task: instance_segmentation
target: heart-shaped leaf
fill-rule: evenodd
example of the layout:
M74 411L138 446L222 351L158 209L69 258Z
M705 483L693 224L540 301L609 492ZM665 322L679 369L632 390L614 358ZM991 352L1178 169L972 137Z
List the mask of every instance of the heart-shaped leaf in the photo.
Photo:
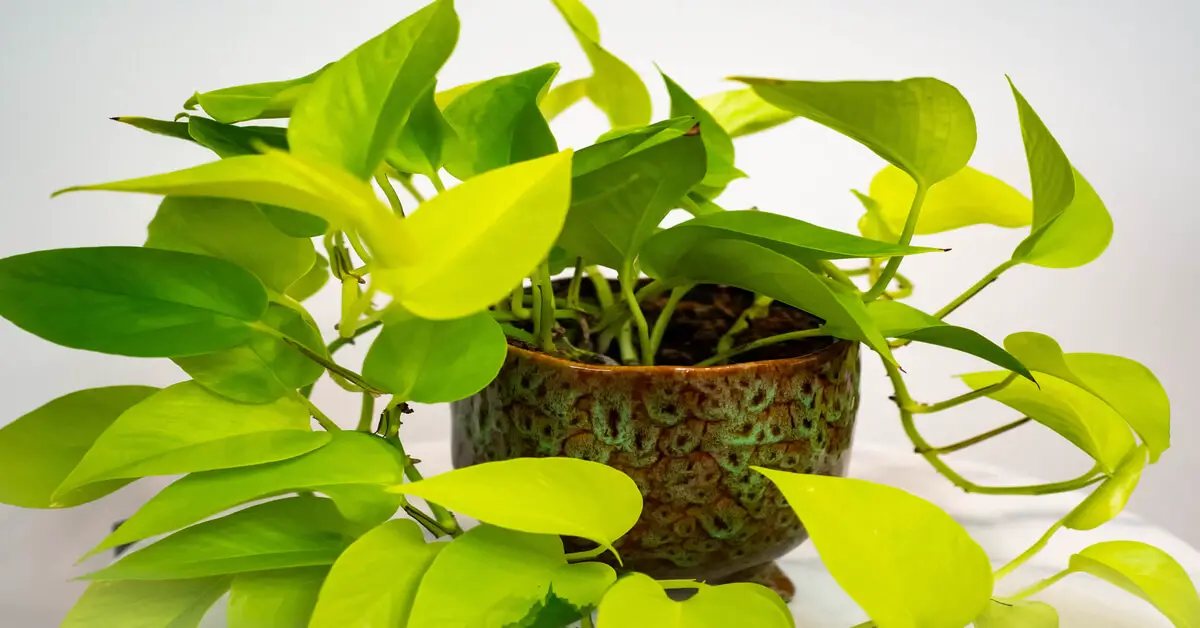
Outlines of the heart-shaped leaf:
M539 108L547 121L552 120L579 101L586 97L589 78L572 80L555 86L544 96L539 104Z
M323 586L308 628L341 628L348 626L363 628L388 628L411 625L408 620L418 588L426 572L446 543L426 543L421 530L414 522L407 520L394 520L385 523L365 534L346 550L334 565ZM387 578L379 578L386 572Z
M291 398L283 398L269 404L243 404L215 395L194 382L184 382L159 391L124 412L99 438L55 493L56 499L86 485L103 481L185 473L246 466L289 459L321 447L329 441L329 433L312 431L307 406Z
M437 0L357 48L325 71L297 104L288 128L288 137L292 152L300 156L335 164L364 180L369 179L396 142L411 111L457 44L459 24L452 0Z
M1039 372L1036 384L1027 380L1015 380L1003 388L990 393L989 397L1026 415L1056 432L1074 444L1098 462L1108 472L1113 471L1135 445L1130 429L1121 416L1096 397L1075 385L1051 375ZM1007 380L1009 372L987 372L962 375L962 380L975 391Z
M773 603L766 595L778 596L759 584L739 583L716 586L699 585L699 590L684 602L677 602L668 597L660 584L644 574L635 573L622 578L605 596L599 607L598 628L725 628L729 626L750 626L766 628L790 628L795 623L784 605Z
M1050 605L1040 602L1004 602L992 600L983 614L975 619L974 624L975 628L1059 628L1058 612Z
M456 177L464 180L497 168L558 152L557 143L538 107L538 95L544 92L559 70L558 64L547 64L520 73L499 77L483 82L464 93L447 106L444 113L446 120L454 132L447 148L446 169Z
M989 224L1005 227L1029 226L1032 218L1032 202L1020 192L996 178L967 166L930 188L923 202L915 231L917 235L942 232L978 224ZM891 233L898 233L902 231L918 186L913 179L895 166L887 166L874 176L870 185L870 197L879 203L880 215Z
M766 101L780 108L828 127L859 142L924 185L929 187L964 168L976 145L975 119L969 104L953 86L932 78L913 78L900 81L868 81L820 82L751 78L736 78L750 86Z
M399 500L385 492L384 487L399 483L403 476L402 462L395 450L379 437L354 432L337 432L326 446L297 458L251 467L210 471L188 475L172 484L155 496L93 550L91 554L175 530L241 504L290 491L306 490L320 492L332 498L346 519L362 523L377 523L390 517L399 506Z
M435 101L436 83L432 83L417 100L402 130L395 146L387 155L386 159L389 164L401 172L421 174L431 178L436 177L444 162L444 150L446 143L454 137L454 132L449 125Z
M140 386L118 386L77 391L56 399L0 428L0 459L5 461L6 472L0 475L0 503L26 508L46 508L69 507L89 502L104 496L124 486L127 482L119 481L95 484L61 495L57 501L51 496L102 433L125 411L156 392L155 388Z
M134 247L99 247L39 251L0 259L0 314L21 328L51 342L73 348L138 357L171 357L192 355L232 348L250 337L250 323L260 320L267 306L266 292L256 276L229 262L202 255Z
M256 329L249 339L241 345L228 350L201 355L174 359L175 363L199 384L220 395L245 403L269 403L297 389L313 383L324 373L324 367L309 358L274 334ZM305 313L285 305L272 303L259 323L299 342L318 355L325 355L326 348L320 334Z
M724 92L704 97L698 103L711 113L714 120L733 138L748 135L769 129L794 119L796 115L775 106L763 99L751 87Z
M87 575L86 580L169 580L297 567L331 565L350 543L346 536L348 525L330 499L302 496L268 502L189 527L124 557L112 565Z
M1113 475L1097 488L1064 519L1063 525L1069 529L1082 530L1090 530L1106 523L1121 513L1132 493L1136 488L1146 465L1147 449L1144 445L1133 449L1119 465Z
M317 566L236 574L232 583L227 614L228 628L307 628L321 587L330 568L323 566Z
M606 114L613 128L644 125L649 122L652 112L650 95L645 85L635 71L600 45L600 33L595 17L580 0L553 0L556 6L570 26L593 68L593 75L587 79L587 97Z
M1100 198L1079 172L1074 169L1060 146L1037 114L1010 80L1010 84L1018 109L1033 193L1033 216L1031 233L1018 247L1012 256L1015 261L1053 268L1070 268L1084 265L1098 257L1107 247L1112 235L1112 221Z
M1112 541L1092 545L1071 557L1070 568L1073 572L1087 573L1107 581L1151 603L1177 627L1182 628L1200 625L1200 598L1192 581L1182 566L1168 554L1155 547L1135 541Z
M1119 413L1150 448L1150 462L1156 462L1162 453L1170 447L1170 403L1166 392L1158 380L1150 370L1138 362L1118 356L1092 353L1064 353L1056 341L1048 336L1033 332L1018 332L1007 337L1005 343L1006 349L1032 370L1044 372L1074 384L1098 397Z
M989 602L993 583L991 564L984 550L949 515L935 505L899 489L861 480L791 473L753 467L769 478L779 489L800 517L829 573L877 625L899 628L960 628L980 615Z
M907 304L888 300L878 300L868 304L868 311L880 331L885 337L906 339L949 348L976 356L1035 381L1029 370L1013 355L978 333L966 328L950 325Z
M662 220L689 190L703 179L706 165L703 142L699 136L682 136L633 153L610 164L573 178L570 210L559 238L560 246L591 261L621 270L627 260L634 257Z
M461 318L479 312L508 294L519 281L528 275L549 252L566 216L571 194L570 185L571 151L565 152L500 168L471 179L429 200L404 222L413 253L419 264L376 275L404 309L424 318L438 320Z
M230 577L221 576L208 578L156 581L108 581L91 583L63 621L59 628L94 628L119 626L123 628L197 628L211 606L230 589Z
M409 316L398 317L384 324L383 330L372 344L363 366L364 376L395 396L396 400L436 403L457 401L476 393L492 381L504 363L507 352L507 343L503 332L489 312L480 312L461 319L435 321Z
M697 120L706 155L707 169L701 185L717 193L732 181L745 175L735 167L735 151L732 139L723 127L717 123L713 116L672 79L663 72L662 77L667 87L671 100L671 113L672 117L690 116Z
M422 498L487 523L523 532L575 536L589 539L608 548L637 522L642 506L641 492L628 476L608 466L572 458L523 458L473 465L413 483L396 486L393 491Z
M886 340L876 327L860 297L824 281L802 264L774 251L748 241L723 239L707 241L684 251L669 250L664 247L647 248L642 254L641 263L646 272L657 279L730 285L754 292L791 305L819 317L825 321L823 328L831 335L863 342L889 361L894 361Z
M230 261L255 274L266 287L281 293L311 269L315 261L315 252L311 241L290 237L279 231L253 204L236 200L197 197L166 197L148 227L147 247L206 255Z
M305 93L311 85L329 66L328 65L308 75L291 80L252 84L219 89L203 93L197 93L183 105L185 109L192 110L198 105L213 118L222 123L231 124L256 119L283 118L288 116L299 97Z
M222 158L260 153L259 146L264 145L280 150L289 150L285 128L266 126L239 126L224 124L198 116L190 116L187 124L188 134L194 141L211 150Z

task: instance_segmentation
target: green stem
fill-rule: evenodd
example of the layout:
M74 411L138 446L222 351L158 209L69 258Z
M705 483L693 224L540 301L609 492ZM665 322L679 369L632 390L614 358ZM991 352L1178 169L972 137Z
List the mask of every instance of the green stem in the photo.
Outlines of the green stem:
M1038 593L1042 591L1056 583L1072 573L1070 569L1066 569L1054 575L1038 582L1008 598L1012 600L1022 600Z
M719 353L695 365L699 367L712 366L728 360L734 356L766 346L805 338L829 335L821 328L815 328L786 333L759 339L734 348L728 351Z
M1038 553L1045 548L1055 533L1063 527L1065 519L1056 522L1049 529L1040 539L1024 552L996 571L994 575L994 580L998 581L1005 577L1024 564Z
M352 345L357 338L377 328L383 324L382 321L376 321L363 325L356 330L354 336L350 338L339 337L327 345L327 351L331 357L338 350L347 345Z
M1022 426L1032 421L1030 417L1026 417L970 438L945 446L933 448L932 452L939 454L947 454L956 452L970 447L1005 433ZM925 453L918 450L916 453Z
M520 320L526 320L519 317L511 312L502 310L492 310L491 314L494 319L500 322L510 322ZM582 315L577 310L557 309L554 312L554 318L560 320L577 319Z
M614 297L608 280L600 272L597 266L587 266L584 270L586 276L593 285L599 303L602 308L607 308L613 305Z
M895 300L905 299L911 296L913 292L913 284L907 277L897 272L894 278L897 284L897 290L891 291L885 293L888 298Z
M401 217L405 217L405 213L400 199L386 174L381 173L377 173L374 177L396 214Z
M955 299L934 314L934 317L941 319L953 312L964 304L989 285L994 282L1007 270L1019 264L1020 263L1012 260L1007 260L992 270L980 280Z
M589 612L581 617L581 621L580 628L595 628L592 618L591 613Z
M620 274L619 280L621 291L632 316L637 330L642 364L653 365L653 357L649 326L647 321L635 294L634 285L637 276L634 270L632 257L625 262L625 266Z
M544 259L538 269L537 281L540 285L541 298L541 326L539 340L542 349L547 352L554 351L554 341L553 334L556 319L555 314L555 298L551 281L548 262Z
M375 398L369 394L363 392L359 420L355 430L362 432L371 432L374 416Z
M633 346L632 339L632 323L627 321L621 328L618 338L618 343L622 362L628 365L637 364L637 354Z
M406 190L420 205L427 201L423 194L414 186L410 177L401 176L398 179L402 185Z
M856 292L859 292L859 288L853 281L848 274L831 262L827 260L819 260L819 267L833 280L851 289Z
M717 353L728 352L732 347L737 335L748 329L751 321L767 315L773 302L772 298L762 295L756 295L754 302L740 313L738 317L730 327L719 339L716 349Z
M541 304L542 294L541 286L535 275L532 279L530 288L533 298L532 305L530 310L533 328L533 334L540 341L543 325L550 323L543 321L543 309Z
M650 362L647 364L652 366L671 318L680 301L695 284L686 284L673 289L665 305L656 318L650 340Z
M422 475L416 466L414 461L406 452L398 433L399 418L394 416L391 420L397 424L395 433L387 438L399 452L405 465L404 474L412 482L417 482L424 479ZM453 514L444 508L426 500L435 521L450 536L458 536L462 534L462 530ZM394 406L387 409L391 413L399 412L398 408Z
M599 316L600 322L594 327L593 331L601 331L624 324L631 316L630 310L626 305L626 300L622 294L621 299L612 303L601 311ZM684 282L678 281L653 280L636 291L635 296L636 302L641 303L658 297L662 293L672 289Z
M326 431L331 432L338 432L343 430L330 418L324 413L309 399L301 395L297 394L297 398L308 407L309 412Z
M915 404L905 409L914 414L925 414L938 412L958 406L1002 390L1008 386L1018 377L1018 373L1010 373L1010 375L1000 382L972 391L938 403L928 404Z
M928 191L928 186L922 182L917 182L917 187L899 242L901 246L910 244L916 228L921 208ZM869 302L875 300L885 292L896 274L904 256L895 256L889 259L882 273L867 292L862 297L864 302Z
M590 560L598 557L610 550L607 547L599 546L593 549L579 552L575 552L566 554L567 560L574 562Z
M523 283L517 286L512 292L510 308L514 316L525 321L531 318L531 312L524 306L524 288Z
M583 260L580 256L576 262L574 272L568 287L567 300L567 307L573 309L579 309L581 304L580 295L583 276Z
M445 187L443 183L437 170L433 170L433 171L429 173L428 177L436 191L440 194L445 192Z
M346 233L346 238L355 252L366 267L370 267L372 258L357 233L351 231Z
M360 375L335 363L328 358L319 354L300 342L262 323L250 323L252 327L269 334L294 348L306 357L324 367L330 372L340 376L363 391L371 394L378 395L384 392L371 385Z

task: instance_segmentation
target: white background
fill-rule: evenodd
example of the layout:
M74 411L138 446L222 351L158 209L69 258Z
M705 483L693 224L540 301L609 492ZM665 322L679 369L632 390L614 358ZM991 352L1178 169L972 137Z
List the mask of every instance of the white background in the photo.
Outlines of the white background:
M1200 387L1195 380L1195 244L1198 222L1193 180L1200 171L1200 123L1197 118L1200 3L1185 1L1104 2L1019 0L1004 3L758 0L592 0L608 48L643 72L655 98L658 118L667 115L666 92L652 71L655 62L697 97L731 87L721 77L738 74L814 79L889 79L932 75L958 86L975 107L980 139L972 165L1029 190L1017 119L1004 75L1008 72L1107 204L1117 226L1112 245L1099 261L1080 270L1015 269L952 318L997 340L1014 331L1035 330L1055 336L1067 350L1117 353L1142 361L1158 374L1172 396L1176 446L1146 476L1130 508L1198 544L1196 481L1200 481ZM420 6L414 0L210 0L205 3L157 0L2 0L0 12L0 257L45 248L141 243L157 199L95 192L48 199L55 188L173 170L211 159L205 151L105 120L114 114L170 118L193 91L303 75L338 57ZM752 177L733 186L721 202L733 210L752 205L851 232L861 210L847 190L866 187L881 161L866 149L814 124L798 121L768 134L738 140L738 165ZM560 60L563 80L585 76L588 64L549 0L458 0L463 27L458 49L441 78L447 87ZM47 343L0 323L0 425L73 389L124 383L170 384L184 377L169 361L136 360L70 351ZM1011 253L1022 232L975 228L923 239L954 252L910 258L902 270L918 284L913 304L935 310ZM31 605L2 595L29 570L46 570L56 534L86 535L82 547L104 536L103 523L72 512L28 513L0 506L0 532L21 552L0 553L0 610ZM961 455L1049 479L1073 478L1089 464L1045 428L1029 426ZM918 400L936 401L963 391L951 375L987 366L947 351L913 346L899 354ZM878 365L868 355L858 439L906 447ZM942 417L921 419L933 441L946 443L1017 417L986 400ZM603 116L582 104L554 124L563 145L582 146L603 130ZM445 408L422 408L405 429L431 440L446 432ZM324 387L316 400L346 424L356 417L357 399ZM334 294L326 292L311 305L328 334L335 315ZM46 613L19 625L53 625L68 600L46 599ZM112 518L120 508L85 511Z

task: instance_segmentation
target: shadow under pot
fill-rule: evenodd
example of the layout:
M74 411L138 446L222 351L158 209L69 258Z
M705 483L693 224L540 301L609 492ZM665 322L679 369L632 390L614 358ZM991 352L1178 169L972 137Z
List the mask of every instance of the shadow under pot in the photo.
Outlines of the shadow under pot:
M845 474L859 399L859 345L854 342L821 338L775 346L774 355L791 350L795 358L746 353L752 361L705 368L681 366L604 366L571 361L510 344L505 364L496 379L482 392L452 405L454 467L522 457L574 457L602 463L625 472L637 483L644 500L643 514L632 530L615 543L627 568L661 579L696 579L711 583L754 582L769 586L789 601L796 590L774 561L801 544L808 535L780 492L751 465L793 472L839 476ZM676 313L681 327L668 337L661 355L691 351L722 334L754 297L737 289L701 286L694 300L684 299ZM817 325L817 320L786 305L774 304L770 315L754 323L737 341ZM564 538L568 552L590 549L594 543ZM792 328L779 329L781 320Z

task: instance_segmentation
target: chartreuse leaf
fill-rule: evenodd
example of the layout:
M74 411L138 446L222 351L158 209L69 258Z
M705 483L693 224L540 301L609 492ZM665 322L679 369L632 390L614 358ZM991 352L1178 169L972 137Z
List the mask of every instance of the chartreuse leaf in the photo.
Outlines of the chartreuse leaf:
M864 207L865 212L857 224L860 233L867 238L887 242L898 242L900 238L900 232L889 227L882 214L882 208L877 200L856 190L850 190Z
M688 191L703 179L706 165L703 143L698 135L679 137L633 153L610 164L584 174L575 176L572 182L571 207L559 238L560 245L592 262L619 269L635 256L663 219Z
M438 554L420 583L409 620L409 626L506 626L523 621L534 607L542 603L555 583L576 600L586 603L616 578L612 569L595 568L587 564L567 564L560 538L552 535L531 534L482 524L457 538Z
M671 99L671 113L672 117L691 116L697 120L706 155L707 169L701 185L717 193L732 181L745 175L735 167L735 151L732 139L723 127L717 123L713 116L672 79L663 72L662 76Z
M194 382L184 382L159 391L127 410L105 431L55 492L57 498L86 485L102 481L177 474L253 465L292 458L323 446L329 441L329 433L312 431L308 408L302 403L291 398L283 398L269 404L243 404L213 394Z
M1149 447L1151 462L1156 462L1162 453L1170 447L1170 403L1166 392L1158 380L1150 370L1138 362L1118 356L1092 353L1076 353L1064 354L1057 342L1048 336L1033 332L1019 332L1006 337L1005 347L1032 370L1044 372L1076 385L1099 398L1120 414Z
M323 493L331 498L346 518L359 523L377 523L390 517L398 507L399 501L383 488L400 482L403 476L401 461L393 448L378 437L354 432L333 433L329 443L321 448L296 458L257 466L203 472L189 475L173 483L149 501L91 552L94 553L175 530L241 504L290 491L306 490Z
M235 576L231 588L227 614L228 628L307 628L321 587L329 571L327 566L316 566L244 573Z
M589 539L608 548L637 522L642 506L641 495L634 482L626 475L607 466L572 458L523 458L469 466L391 489L395 492L423 498L486 523L524 532L573 536ZM537 486L538 490L530 491L529 486Z
M445 144L454 137L454 133L435 101L436 83L432 83L417 100L397 140L395 147L387 153L386 162L401 172L421 174L430 178L436 177L444 162Z
M289 124L288 137L292 152L300 156L332 163L365 180L371 177L386 155L394 146L411 111L455 47L460 25L452 0L437 0L360 46L330 67L316 80L307 94L297 103Z
M445 119L453 131L447 149L446 170L457 178L464 180L497 168L558 152L557 143L538 107L538 97L545 91L559 70L558 64L551 63L519 73L495 78L479 84L459 96L444 109Z
M503 332L489 312L480 312L463 318L437 321L408 316L398 316L386 322L381 333L372 344L363 366L363 375L399 400L426 403L439 403L456 401L474 394L489 384L503 365L507 352L507 343Z
M220 395L243 403L268 403L316 381L324 373L324 368L272 333L256 329L249 339L241 345L228 350L183 358L175 358L174 362L199 384ZM326 348L319 332L304 313L286 305L271 303L260 323L298 341L318 355L326 355Z
M127 555L115 563L84 577L93 580L169 580L278 569L332 564L350 543L346 536L348 525L330 499L302 496L268 502L186 528L144 548Z
M398 305L420 317L436 320L461 318L480 311L504 297L522 278L526 277L549 252L565 218L571 197L570 169L572 152L568 151L504 167L473 178L429 200L404 222L405 234L412 239L406 242L420 263L374 275L393 295Z
M986 553L950 515L931 503L897 488L854 479L798 474L753 467L776 485L802 520L822 560L832 576L877 625L898 628L959 628L981 615L989 601L993 585L992 570Z
M728 134L732 139L769 129L794 119L796 115L775 106L763 99L751 88L744 88L711 95L699 99L699 104L709 111L714 119Z
M589 78L572 80L553 87L542 99L539 105L540 110L547 121L552 120L579 101L586 97Z
M252 331L249 324L261 318L267 306L266 292L256 276L227 261L188 253L131 247L96 247L39 251L0 259L0 314L21 328L51 342L72 348L138 357L168 357L192 355L230 348L246 340Z
M588 98L608 116L611 126L615 128L644 125L650 121L652 105L649 93L645 85L635 71L600 45L600 33L595 17L580 0L554 0L555 5L568 23L593 67L593 75L587 79L586 90Z
M188 122L168 121L136 116L118 116L111 119L151 133L195 142L188 130Z
M287 117L298 99L308 90L311 85L329 66L328 65L311 74L291 80L252 84L225 88L203 93L197 93L184 104L185 109L192 110L198 105L213 118L220 122L230 124L249 120Z
M863 342L889 361L894 361L886 340L875 325L862 301L853 294L821 279L804 265L758 244L744 240L712 239L683 250L662 247L646 248L640 258L643 269L651 276L658 279L730 285L745 289L791 305L821 318L825 321L823 328L831 335Z
M919 235L937 233L979 224L989 224L1004 227L1018 227L1030 225L1032 217L1032 202L1015 188L994 177L967 166L929 189L921 208L915 233ZM878 203L880 216L892 234L902 231L917 188L915 181L897 167L888 165L871 180L869 195Z
M308 628L342 628L346 626L361 628L393 628L399 626L418 626L408 621L420 582L432 563L447 543L426 543L420 528L411 520L393 520L382 524L361 537L343 553L334 565L324 583Z
M740 583L717 586L698 585L700 590L684 602L677 602L669 598L661 586L650 577L639 573L633 573L618 581L600 603L597 628L724 628L730 626L750 626L766 628L790 628L795 623L783 604L776 604L758 590L766 588L756 584ZM766 594L776 595L767 589Z
M1069 268L1085 265L1103 253L1111 239L1113 226L1111 218L1099 197L1079 172L1073 168L1062 149L1040 118L1010 80L1010 84L1017 104L1033 193L1033 214L1031 234L1016 248L1012 260L1050 268Z
M702 215L659 232L650 238L644 247L645 255L670 255L666 251L685 251L706 241L721 239L745 240L770 249L809 266L821 260L859 258L879 258L942 251L934 248L908 246L868 239L825 228L790 217L761 211L747 211L716 212Z
M1061 435L1093 458L1108 472L1113 471L1135 445L1130 429L1121 416L1099 399L1075 385L1054 376L1040 372L1036 375L1037 383L1019 379L987 395L993 399L1023 413ZM1008 377L1008 372L969 373L960 377L968 386L976 390L1000 383Z
M573 177L579 177L609 165L635 153L680 137L696 126L696 119L688 116L666 120L642 127L618 129L605 133L593 145L583 148L574 155L572 172Z
M958 90L949 84L930 78L913 78L900 81L869 81L819 82L753 78L736 78L750 86L766 101L780 108L828 127L859 142L924 185L929 186L949 177L965 166L975 148L976 132L974 115L968 103Z
M337 229L360 231L376 259L388 268L410 261L408 237L399 218L378 199L370 185L333 166L298 158L287 153L271 150L264 154L234 157L175 172L124 181L69 188L55 194L83 190L106 190L180 196L220 197L276 205L309 213L324 219Z
M878 300L868 304L868 312L884 337L906 339L953 349L976 356L1034 381L1034 377L1020 361L1007 351L973 330L948 324L911 306L896 301Z
M1064 520L1063 525L1069 529L1082 530L1090 530L1106 523L1121 513L1138 484L1145 466L1148 452L1146 446L1142 445L1130 451L1111 476L1074 509Z
M975 619L974 624L975 628L1059 628L1058 612L1050 605L1040 602L1004 602L992 600L983 614Z
M315 261L315 252L311 241L289 237L277 229L253 204L236 200L197 197L165 197L148 228L147 247L207 255L230 261L255 274L265 286L281 293L311 269Z
M314 264L307 273L287 288L285 295L298 302L304 301L318 293L328 282L331 276L329 261L318 253L315 258Z
M140 386L118 386L77 391L58 398L0 428L0 460L4 460L5 473L0 474L0 503L26 508L52 508L76 506L102 497L125 485L124 481L96 484L61 495L57 501L51 496L97 439L123 412L156 392L156 388Z
M225 576L180 580L150 581L108 581L91 583L63 621L59 628L106 628L119 626L123 628L197 628L209 609L230 587L230 578Z
M1184 568L1168 554L1155 547L1135 541L1112 541L1092 545L1071 557L1070 571L1089 574L1107 581L1151 603L1178 628L1191 628L1200 624L1200 598L1193 583Z

